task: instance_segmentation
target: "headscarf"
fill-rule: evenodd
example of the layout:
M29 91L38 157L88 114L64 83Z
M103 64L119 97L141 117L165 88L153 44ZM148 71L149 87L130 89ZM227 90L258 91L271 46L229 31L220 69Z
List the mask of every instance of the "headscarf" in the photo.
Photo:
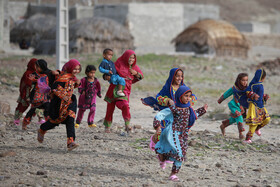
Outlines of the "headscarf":
M190 112L188 128L189 129L191 128L197 118L193 109L191 106L191 103L189 102L186 104L182 103L181 100L182 95L183 95L188 92L191 92L191 89L188 87L184 85L182 87L181 85L177 91L176 90L175 97L176 102L175 105L177 107L183 108L187 108L189 107Z
M47 62L45 60L41 59L40 59L36 61L36 63L42 70L43 71L39 73L43 74L46 74L50 71L47 66Z
M156 97L161 96L166 96L171 99L175 101L175 97L173 93L172 83L176 74L178 71L182 71L183 73L183 70L179 68L174 68L170 70L169 76L165 84L161 90L157 95ZM185 85L183 81L184 81L184 75L182 81L180 84L180 86L183 85Z
M246 92L248 88L247 84L246 86L242 86L240 82L243 77L248 76L248 74L246 73L241 73L237 76L234 86L232 87L233 91L234 97L240 104L242 106L246 108L248 108L248 105Z
M79 65L80 67L80 72L81 70L81 66L79 61L75 59L72 59L70 60L66 63L64 65L62 69L62 71L64 71L68 73L72 73L75 67Z
M79 65L80 67L80 72L81 70L81 66L79 61L75 59L72 59L70 60L66 63L64 65L62 69L63 72L67 72L59 76L57 80L55 81L62 81L60 82L67 81L67 79L71 78L71 80L76 81L77 79L76 77L72 75L72 73L75 67Z
M26 87L30 87L32 84L32 79L31 81L29 77L30 75L31 74L36 71L35 65L37 60L36 58L33 58L28 62L27 69L23 75L20 82L20 88L19 86L20 96L22 98L26 98Z
M256 100L248 99L249 102L253 102L254 104L260 108L262 108L264 107L263 102L263 98L264 90L263 85L261 81L264 69L263 71L262 67L261 69L259 69L255 72L255 76L253 78L248 87L248 91L252 91L260 96L258 100Z
M175 106L182 108L190 107L191 105L189 101L187 104L182 103L181 98L185 93L190 92L192 93L191 89L188 87L184 85L185 86L180 86L178 90L176 91L175 96L175 102L176 100Z
M138 80L130 73L129 69L132 69L136 71L142 75L143 78L143 74L139 67L138 67L136 63L137 63L137 58L135 52L132 50L126 50L121 57L119 57L115 63L115 66L118 74L122 77L126 79L126 83L130 84L129 85L129 86L133 83L137 82ZM135 56L135 60L134 63L130 66L128 63L130 56L131 56L133 55ZM130 83L129 79L133 81Z

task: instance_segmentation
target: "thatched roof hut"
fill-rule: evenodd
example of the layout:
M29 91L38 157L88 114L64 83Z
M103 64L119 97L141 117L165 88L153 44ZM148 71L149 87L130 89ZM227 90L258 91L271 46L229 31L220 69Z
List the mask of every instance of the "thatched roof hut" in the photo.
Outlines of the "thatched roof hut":
M242 34L231 24L225 21L217 20L205 19L198 22L192 25L191 25L182 32L174 39L171 41L175 43L176 51L193 52L200 54L215 54L218 56L232 56L247 57L248 51L250 47L249 43L246 39L243 34Z
M73 53L77 52L80 53L100 53L106 48L112 48L116 54L121 54L124 50L129 49L133 49L133 37L130 33L128 29L123 26L115 21L107 18L82 18L84 19L74 20L69 23L69 43L70 47L69 51ZM46 43L46 40L55 40L56 32L55 28L53 28L43 34L42 41ZM40 44L35 50L35 53L39 54L38 53L43 50L44 45Z
M22 39L24 39L31 44L32 47L35 47L40 37L43 33L51 28L55 27L56 23L56 19L55 17L51 15L40 14L36 14L34 15L28 19L27 19L20 23L16 26L10 31L10 41L14 43L18 43L22 41Z

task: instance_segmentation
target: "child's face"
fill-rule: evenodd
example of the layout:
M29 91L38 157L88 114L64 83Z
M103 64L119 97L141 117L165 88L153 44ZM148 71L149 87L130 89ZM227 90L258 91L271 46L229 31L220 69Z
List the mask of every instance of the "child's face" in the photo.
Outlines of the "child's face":
M172 84L176 85L180 85L183 79L183 72L179 70L180 71L177 71L175 76L174 77Z
M248 85L248 77L247 76L243 77L240 81L241 85L245 87Z
M35 66L36 70L38 73L42 72L42 69L40 67L40 65L39 67L36 63Z
M80 74L80 66L78 65L73 69L72 73L75 77L79 72Z
M87 73L88 78L94 79L93 78L95 77L95 73L96 71L95 70L91 70L91 71Z
M113 56L113 51L107 51L105 55L104 53L103 56L106 60L112 61L111 60Z
M191 101L191 92L189 92L185 93L185 94L181 96L181 102L184 104L186 104Z
M135 60L135 55L131 55L129 58L128 63L130 66L134 64Z
M106 75L105 78L105 80L109 81L111 78L110 76Z

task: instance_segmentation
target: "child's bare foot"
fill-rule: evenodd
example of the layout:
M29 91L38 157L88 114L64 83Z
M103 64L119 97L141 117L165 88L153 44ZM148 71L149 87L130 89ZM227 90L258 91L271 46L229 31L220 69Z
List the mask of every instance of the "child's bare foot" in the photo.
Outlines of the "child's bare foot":
M105 127L105 133L111 133L110 127Z
M225 129L229 124L229 120L226 120L222 121L222 124L220 126L221 131L223 136L225 136Z
M132 127L130 125L126 125L125 130L128 134L129 133L132 131Z
M242 140L245 138L243 134L241 133L239 133L239 139Z

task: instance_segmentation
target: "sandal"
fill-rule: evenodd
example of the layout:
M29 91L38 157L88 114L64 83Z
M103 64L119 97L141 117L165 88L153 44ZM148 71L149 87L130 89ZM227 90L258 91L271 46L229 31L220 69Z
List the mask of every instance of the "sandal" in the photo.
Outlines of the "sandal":
M169 178L169 180L174 181L174 182L179 181L179 178L175 175L171 175Z
M164 170L166 166L166 162L164 160L163 163L160 159L159 155L157 155L157 157L160 163L160 167Z

